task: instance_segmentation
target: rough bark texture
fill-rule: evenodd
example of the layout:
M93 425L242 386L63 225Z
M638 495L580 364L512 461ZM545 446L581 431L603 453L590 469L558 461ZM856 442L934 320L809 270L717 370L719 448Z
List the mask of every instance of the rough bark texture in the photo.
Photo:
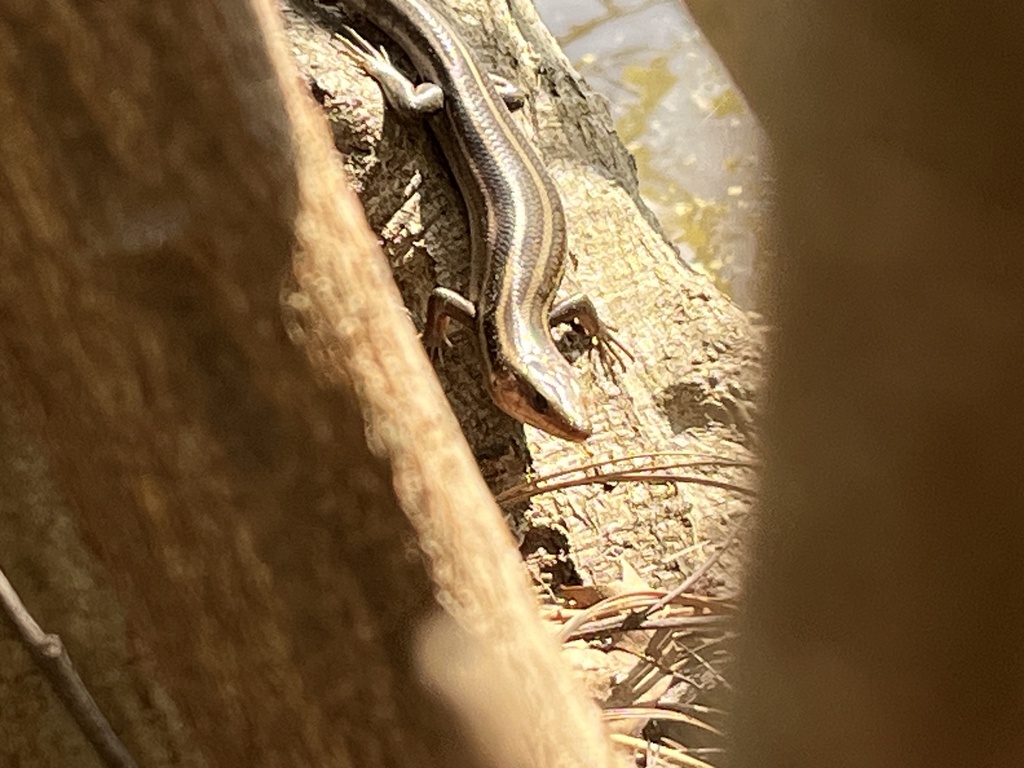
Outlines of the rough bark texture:
M0 563L46 630L59 632L116 729L143 765L607 765L603 733L539 624L514 546L433 379L389 275L330 151L327 133L282 50L279 23L264 3L208 2L156 6L125 1L100 8L56 2L0 5L0 379L3 459L0 463ZM7 632L0 647L4 706L0 736L5 764L90 765L92 757Z
M742 766L1018 766L1024 763L1024 490L1020 462L1024 449L1024 160L1024 110L1018 97L1024 84L1024 11L1016 4L878 2L692 2L757 110L775 146L779 187L774 307L779 333L771 354L764 505L749 574L735 764Z
M613 129L605 100L591 91L565 59L527 1L459 0L436 4L471 42L485 66L524 88L530 99L516 117L550 168L566 207L571 250L576 260L563 284L562 294L588 293L637 359L615 384L584 357L575 363L591 395L596 433L586 444L571 444L514 423L490 403L482 385L476 347L469 334L454 335L455 344L437 371L491 487L500 491L522 481L527 473L542 475L610 458L657 451L683 451L690 455L740 459L751 458L753 398L760 370L759 340L747 317L704 278L682 264L639 199L634 167ZM468 233L465 211L427 126L405 124L384 106L379 88L342 53L330 32L349 22L401 62L401 52L363 20L302 0L287 17L295 55L331 117L336 143L357 186L372 228L379 233L414 321L420 324L429 291L438 284L463 290L468 280ZM685 484L649 485L623 483L614 488L592 485L537 497L529 508L514 510L525 538L524 552L542 549L552 556L549 576L554 587L567 583L603 584L619 576L623 559L652 584L673 584L709 556L708 543L720 542L746 507L745 499L725 490ZM734 582L736 559L727 556L712 578Z

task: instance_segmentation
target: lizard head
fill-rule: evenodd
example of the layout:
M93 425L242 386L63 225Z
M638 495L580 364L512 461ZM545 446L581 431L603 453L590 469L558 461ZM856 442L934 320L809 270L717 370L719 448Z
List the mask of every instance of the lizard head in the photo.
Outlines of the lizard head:
M529 424L563 439L578 442L584 441L591 436L592 430L585 414L582 394L573 372L566 363L559 366L549 365L532 369L527 373L508 367L497 368L491 371L490 386L492 399L503 411L519 421Z

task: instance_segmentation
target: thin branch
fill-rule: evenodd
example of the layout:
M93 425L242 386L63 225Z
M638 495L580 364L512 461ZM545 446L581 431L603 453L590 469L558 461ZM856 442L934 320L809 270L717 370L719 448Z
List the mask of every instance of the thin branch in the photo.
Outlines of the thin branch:
M641 617L646 618L650 613L645 609L654 602L660 601L666 594L660 590L642 590L615 595L601 600L577 613L564 623L557 636L560 642L564 642L582 627L598 620L608 618L624 621L631 616L636 616L637 611L643 610ZM732 606L726 602L715 598L693 595L678 595L675 599L680 606L712 613L731 612Z
M625 734L612 733L609 737L614 741L669 762L688 768L714 768L711 764L694 758L682 751L662 746Z
M616 483L621 482L634 482L650 484L665 484L669 483L692 484L718 488L733 492L739 495L754 498L757 494L753 489L733 483L695 476L676 475L669 473L648 473L646 469L638 469L634 471L611 473L599 476L589 476L547 485L518 495L513 495L506 492L499 495L496 500L501 505L523 501L533 496L560 490L587 485Z
M661 629L727 629L735 625L733 617L726 615L703 615L697 616L687 615L670 617L662 619L641 618L636 614L630 614L626 616L594 621L583 625L560 637L563 642L578 639L588 639L598 636L603 636L620 632Z
M136 762L112 729L74 668L59 635L44 632L27 610L1 568L0 570L0 605L29 652L57 695L66 706L103 763L111 768L137 768Z
M636 706L602 709L602 717L606 722L627 719L653 719L678 722L684 723L718 735L723 735L720 731L709 724L695 717L675 710L654 706L648 707Z
M730 546L738 539L737 525L729 534L724 543L706 560L702 566L695 571L682 583L670 591L662 598L647 609L646 615L651 615L690 591L693 587L718 561Z
M652 473L683 468L725 468L758 469L760 464L752 461L732 459L687 451L663 451L640 453L609 459L603 459L553 472L513 486L498 494L495 499L502 505L519 502L548 491L588 482L603 482L617 480L622 473ZM685 461L665 462L645 465L636 465L639 460L664 458L677 455L691 460ZM555 480L570 475L583 475L570 484L554 483ZM613 468L624 464L628 465L623 469L618 469L614 475L607 472ZM672 474L670 481L681 478ZM753 494L749 489L743 489L748 493Z

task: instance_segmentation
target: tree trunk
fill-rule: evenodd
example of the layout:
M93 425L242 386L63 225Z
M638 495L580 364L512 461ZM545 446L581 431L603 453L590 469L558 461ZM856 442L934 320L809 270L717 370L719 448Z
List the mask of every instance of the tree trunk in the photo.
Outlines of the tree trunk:
M45 629L61 634L99 703L141 765L608 765L604 733L540 624L514 545L435 382L383 260L344 182L319 115L282 50L280 24L266 3L216 2L143 5L124 0L115 6L44 3L0 8L0 224L3 439L1 564ZM89 765L88 747L43 693L13 641L4 640L4 762Z
M737 766L1018 766L1024 763L1024 568L1024 498L1019 461L1024 453L1024 202L1024 113L1018 96L1024 83L1024 13L1018 5L950 3L931 6L907 2L704 3L691 2L766 125L775 149L779 185L772 312L779 328L771 358L764 507L747 583L747 621L738 714Z
M571 67L526 0L453 0L435 4L466 39L485 67L526 90L526 104L513 115L550 170L565 207L572 260L560 294L587 293L635 358L614 382L585 357L574 364L589 399L596 433L586 443L572 444L516 423L496 408L484 391L477 349L470 334L457 334L436 370L490 487L499 493L529 480L608 461L664 452L750 464L754 446L754 398L760 375L760 336L749 317L702 276L683 264L640 199L634 164L614 131L606 100L595 93ZM414 322L421 323L429 291L438 285L464 291L469 279L467 216L444 160L426 126L403 121L385 107L379 87L344 54L336 38L351 23L402 64L401 51L364 20L303 0L296 0L286 14L290 41L298 62L327 111L339 150L387 255ZM749 503L745 497L710 485L624 482L603 487L597 482L535 496L527 505L508 508L524 539L523 552L544 551L556 564L545 574L552 589L571 584L603 585L619 577L624 561L654 586L675 586L735 530ZM737 559L731 550L710 576L734 587ZM734 481L735 470L705 476Z

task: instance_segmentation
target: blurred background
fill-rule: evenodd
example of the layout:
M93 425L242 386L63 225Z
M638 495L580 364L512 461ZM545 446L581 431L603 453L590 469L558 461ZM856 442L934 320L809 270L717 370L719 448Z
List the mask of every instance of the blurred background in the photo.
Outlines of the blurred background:
M756 241L762 220L766 185L761 154L761 133L757 123L725 71L679 0L536 0L537 9L574 64L593 87L609 99L619 135L637 160L642 194L685 259L704 272L745 308L753 308Z

